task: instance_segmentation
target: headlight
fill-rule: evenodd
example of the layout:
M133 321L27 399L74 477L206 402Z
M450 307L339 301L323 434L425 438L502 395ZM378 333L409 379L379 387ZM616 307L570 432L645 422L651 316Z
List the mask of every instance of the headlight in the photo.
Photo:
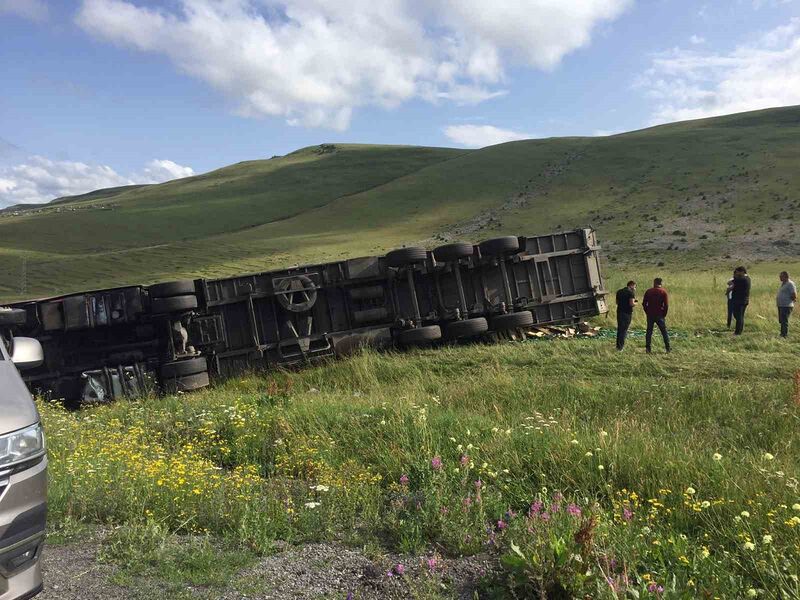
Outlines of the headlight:
M18 431L0 436L0 468L27 460L43 454L45 449L45 440L43 430L40 422L34 425Z

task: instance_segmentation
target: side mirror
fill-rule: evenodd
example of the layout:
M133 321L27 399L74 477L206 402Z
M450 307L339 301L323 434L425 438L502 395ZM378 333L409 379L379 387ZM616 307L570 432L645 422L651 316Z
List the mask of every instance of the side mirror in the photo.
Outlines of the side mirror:
M43 350L39 341L33 338L19 337L13 338L13 352L11 356L11 360L20 370L34 368L40 366L44 360Z

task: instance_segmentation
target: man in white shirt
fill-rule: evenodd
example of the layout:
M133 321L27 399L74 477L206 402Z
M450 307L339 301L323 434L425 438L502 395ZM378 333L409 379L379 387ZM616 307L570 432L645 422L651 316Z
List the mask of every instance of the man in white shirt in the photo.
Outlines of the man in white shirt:
M782 271L779 276L782 283L778 291L776 301L777 299L778 314L781 331L780 335L785 338L788 337L788 331L789 317L793 310L794 304L797 300L797 289L795 283L790 279L787 271Z

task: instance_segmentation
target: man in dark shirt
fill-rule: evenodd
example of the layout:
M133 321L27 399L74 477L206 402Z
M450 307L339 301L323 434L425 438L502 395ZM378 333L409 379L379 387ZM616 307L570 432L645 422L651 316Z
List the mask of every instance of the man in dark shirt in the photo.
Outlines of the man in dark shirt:
M665 321L668 311L668 295L666 290L662 286L663 280L660 278L655 278L653 287L647 290L643 298L642 306L647 317L646 344L646 352L651 353L651 343L654 324L658 326L664 341L666 352L671 352L669 336L666 326Z
M734 277L731 294L734 307L735 330L733 334L739 335L743 332L745 312L748 305L751 287L751 281L744 266L738 266L734 272Z
M618 351L622 351L625 345L625 341L632 317L633 309L637 302L635 296L636 285L634 281L628 281L626 286L617 291L616 295L617 313L617 328L616 347Z

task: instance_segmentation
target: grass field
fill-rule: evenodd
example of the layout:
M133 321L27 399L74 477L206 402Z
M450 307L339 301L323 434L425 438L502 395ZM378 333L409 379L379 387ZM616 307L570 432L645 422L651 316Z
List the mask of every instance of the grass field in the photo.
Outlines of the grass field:
M800 204L800 182L797 175L800 108L790 107L668 125L610 137L525 140L472 151L436 148L342 145L307 148L282 157L237 164L203 175L158 185L86 195L32 212L0 214L0 299L9 300L122 284L145 283L179 277L218 276L348 256L380 253L402 244L423 243L432 246L455 236L476 242L503 232L528 235L587 225L595 226L613 264L692 266L789 259L800 254L800 236L794 221Z
M398 354L366 352L351 358L298 371L248 375L196 394L115 404L74 413L42 404L51 457L50 501L52 540L78 538L89 524L115 525L101 556L122 569L118 580L135 592L144 574L161 582L164 597L214 598L236 583L236 570L273 551L278 539L294 544L330 539L375 553L401 553L406 564L425 561L428 576L407 583L403 598L451 598L454 587L436 571L439 558L482 553L502 564L502 575L480 582L480 597L617 598L800 598L800 447L800 326L795 318L790 340L778 339L773 305L777 266L752 272L754 289L745 335L737 339L724 330L723 284L728 272L660 272L672 294L673 354L644 354L639 317L625 353L614 351L611 320L598 319L606 335L596 338L456 346ZM609 275L612 289L631 276L644 283L656 273L615 270ZM251 598L263 591L250 581Z

